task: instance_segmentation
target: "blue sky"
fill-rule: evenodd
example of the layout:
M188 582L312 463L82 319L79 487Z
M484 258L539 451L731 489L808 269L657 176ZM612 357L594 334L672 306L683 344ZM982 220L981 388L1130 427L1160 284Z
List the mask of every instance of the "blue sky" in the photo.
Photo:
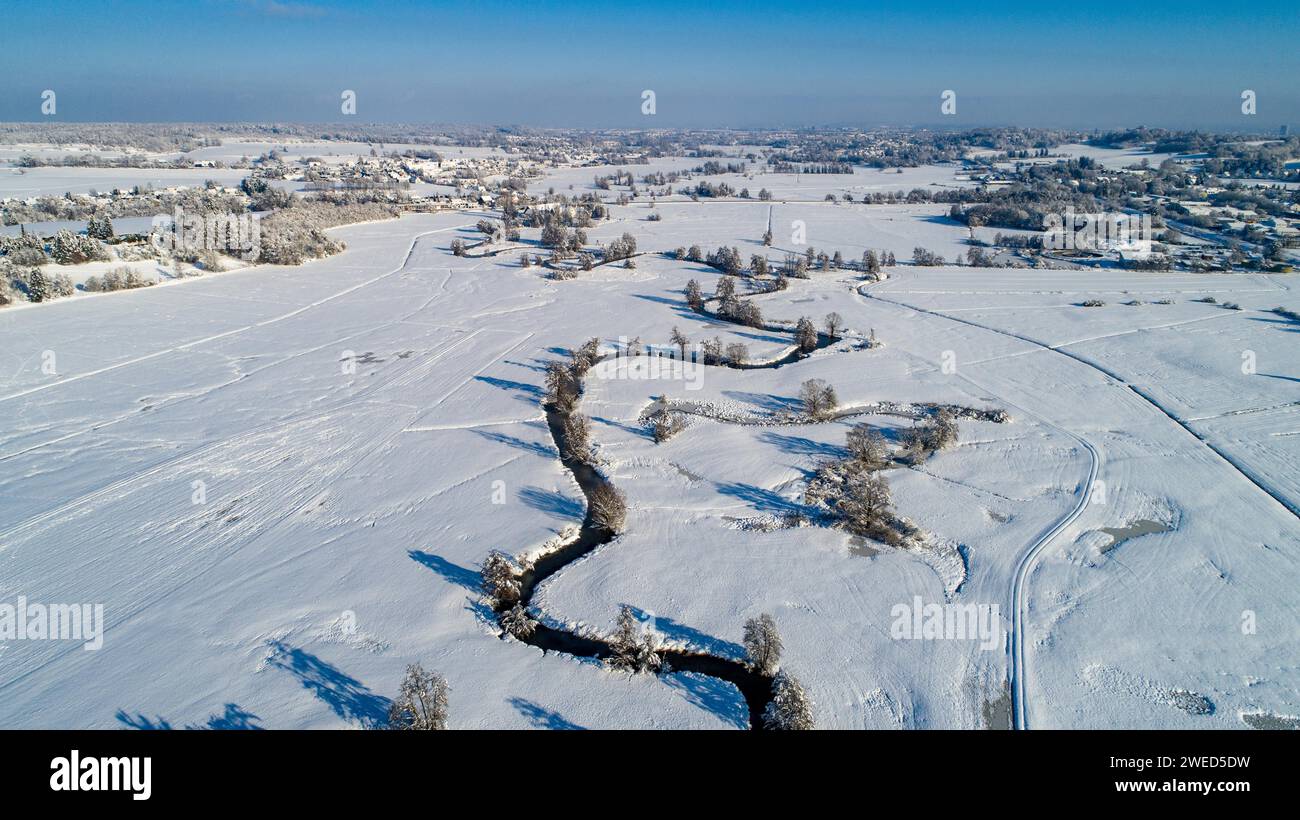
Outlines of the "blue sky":
M436 2L312 0L192 0L188 2L23 2L0 9L0 121L38 121L43 89L58 93L57 119L159 121L341 121L340 91L356 91L358 121L450 122L588 127L775 127L795 125L1035 125L1091 127L1134 125L1271 130L1283 122L1300 128L1300 2L949 3L734 2L730 0L607 2ZM940 117L938 99L945 88L957 91L957 116ZM1257 92L1258 115L1242 117L1240 95L1245 88ZM641 90L656 91L656 117L641 116Z

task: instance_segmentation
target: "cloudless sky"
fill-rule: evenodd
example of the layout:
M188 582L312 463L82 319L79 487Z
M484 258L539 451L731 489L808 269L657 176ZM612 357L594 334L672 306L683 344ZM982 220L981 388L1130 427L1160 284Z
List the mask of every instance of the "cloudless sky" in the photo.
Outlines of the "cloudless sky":
M41 91L56 91L58 120L191 121L384 121L587 127L775 127L801 125L1034 125L1080 127L1155 126L1273 130L1284 122L1300 128L1300 0L1252 2L788 2L719 0L625 2L340 0L194 0L188 2L9 0L0 6L0 121L41 121ZM957 93L957 115L940 116L940 94L948 88ZM357 94L356 118L342 116L339 95L348 88ZM1257 116L1241 115L1241 93L1256 91ZM642 90L656 91L656 116L641 115Z

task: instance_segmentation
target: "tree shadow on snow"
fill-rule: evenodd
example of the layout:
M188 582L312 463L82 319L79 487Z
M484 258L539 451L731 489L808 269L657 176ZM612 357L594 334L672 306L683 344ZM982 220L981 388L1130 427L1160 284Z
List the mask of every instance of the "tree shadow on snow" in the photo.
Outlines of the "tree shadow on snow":
M662 679L668 686L681 692L688 702L721 718L727 723L740 729L749 729L748 708L738 689L731 684L718 678L690 673L677 673L663 676Z
M734 400L744 402L772 412L787 410L798 410L802 408L802 403L797 399L792 397L732 390L724 390L723 395Z
M771 334L763 334L755 332L734 330L733 332L736 336L753 340L777 344L789 344L791 340Z
M616 428L642 439L653 441L653 434L647 428L635 426L602 417L591 417L592 421Z
M492 441L506 445L547 459L558 458L559 454L554 448L537 442L528 441L517 437L498 432L477 429L472 432Z
M783 452L801 456L819 456L833 458L842 458L847 456L847 451L842 447L829 443L816 441L805 437L781 434L769 431L760 434L759 440L777 447Z
M366 728L378 728L384 726L391 701L387 698L373 693L363 684L327 662L299 648L289 646L278 640L267 643L273 650L268 662L275 667L288 672L297 677L302 686L327 705L337 715L345 720L357 722Z
M499 378L479 375L473 379L504 390L513 390L525 395L517 397L530 403L542 398L544 394L543 388L532 384Z
M451 562L440 556L432 553L420 550L409 550L408 554L410 558L430 569L441 576L446 580L473 592L478 592L481 587L481 577L480 573Z
M518 494L521 500L534 509L561 518L569 520L583 518L586 512L585 505L582 501L569 497L558 491L548 490L533 486L529 486L520 490Z
M1280 316L1275 318L1267 317L1250 317L1251 321L1261 322L1269 324L1278 325L1281 330L1295 333L1300 331L1300 320L1295 320Z
M719 483L714 485L719 493L741 499L760 512L778 515L789 513L804 513L804 506L785 498L770 490L753 485L740 483Z
M544 373L546 369L544 364L530 364L512 360L504 359L501 361L505 364L524 368L535 372ZM532 360L535 362L539 362L541 360Z
M503 639L509 634L503 632L500 626L495 612L485 601L480 598L466 596L464 610L470 612L478 622L493 634Z
M557 712L545 708L529 700L518 697L511 697L508 702L536 728L555 730L586 730L586 727L574 723L565 718Z
M188 724L183 728L187 730L262 730L263 726L257 725L260 717L232 703L226 703L222 714L210 716L205 724ZM114 718L126 728L140 730L172 730L174 726L160 716L150 719L142 713L132 715L123 710L119 710Z
M653 627L668 640L684 642L704 652L722 657L741 659L745 657L744 649L739 645L713 636L664 616L658 616L634 606L629 607L638 620L642 622L653 620Z

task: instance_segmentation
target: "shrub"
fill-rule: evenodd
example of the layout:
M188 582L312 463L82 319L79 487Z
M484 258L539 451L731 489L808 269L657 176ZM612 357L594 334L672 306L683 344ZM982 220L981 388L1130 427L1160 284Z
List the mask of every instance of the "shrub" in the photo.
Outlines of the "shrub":
M413 664L408 667L397 696L393 701L388 714L388 728L402 730L445 730L448 714L449 687L445 679L435 673L426 673L419 664Z
M588 496L589 516L592 525L614 534L622 532L626 518L626 502L623 494L612 485L607 483L601 483L594 488Z

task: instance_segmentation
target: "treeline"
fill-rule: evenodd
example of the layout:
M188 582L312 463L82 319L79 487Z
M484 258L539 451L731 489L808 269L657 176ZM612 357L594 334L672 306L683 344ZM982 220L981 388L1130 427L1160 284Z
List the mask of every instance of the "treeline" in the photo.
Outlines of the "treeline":
M243 211L249 202L243 195L224 192L215 182L209 182L201 187L188 188L175 192L155 192L147 186L135 186L127 192L117 191L108 202L87 195L67 194L60 196L41 196L32 205L16 200L7 200L0 204L0 224L9 225L55 221L85 221L97 214L115 218L152 216L161 213L172 213L177 206L190 213Z
M843 162L834 162L815 164L801 164L789 162L778 161L771 164L772 169L775 173L798 174L854 174L853 165Z
M294 206L273 212L260 220L260 252L257 261L270 264L297 265L310 259L330 256L345 249L345 244L324 234L326 229L352 223L394 218L400 213L396 206L378 203L340 205L311 200L303 200Z

